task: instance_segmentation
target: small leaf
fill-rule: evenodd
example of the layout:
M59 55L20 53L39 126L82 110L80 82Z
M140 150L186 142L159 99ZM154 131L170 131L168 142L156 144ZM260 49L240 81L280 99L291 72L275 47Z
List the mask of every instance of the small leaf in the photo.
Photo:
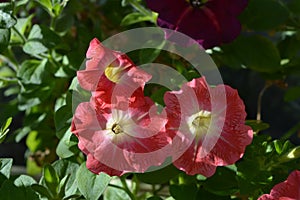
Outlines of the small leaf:
M76 173L79 167L79 164L75 163L65 159L60 159L52 164L53 167L58 175L60 179L63 179L67 174L69 177L66 184L65 192L65 196L68 196L73 195L78 193L76 177Z
M246 120L246 125L250 126L253 130L253 131L257 133L263 130L265 130L269 128L269 124L259 121L255 120Z
M47 61L45 58L43 61L35 60L26 60L22 63L21 68L18 72L17 76L21 79L24 84L40 84L44 81L43 80L47 74L47 73L45 70L46 65Z
M0 29L8 29L15 25L17 22L17 20L9 13L2 10L0 10Z
M0 29L0 52L4 52L8 46L9 44L11 32L10 29Z
M45 165L43 172L43 176L46 184L49 189L55 197L58 191L59 181L60 183L59 178L53 167L51 165L47 164L48 165Z
M52 197L48 190L43 186L38 184L33 184L31 187L31 188L41 195L43 197L45 197L49 199L52 199Z
M9 158L0 158L0 174L2 174L8 179L9 179L12 165L13 161L13 159Z
M126 26L141 22L146 21L151 21L154 19L150 16L145 16L145 15L138 12L135 12L131 13L125 16L121 22L121 26Z
M111 177L103 173L101 173L98 175L94 174L87 169L85 163L83 163L80 167L77 172L76 179L77 179L78 187L80 191L86 199L98 199L104 191L109 183L111 179Z
M74 155L74 154L70 149L70 147L77 146L77 143L71 141L71 136L73 135L70 130L69 128L64 135L60 140L56 150L57 155L62 158L68 158Z
M179 185L170 185L170 192L172 196L174 199L179 200L186 200L188 196L189 198L187 199L195 200L196 198L197 190L197 186L194 184L183 184Z
M8 127L9 127L12 121L12 118L11 117L7 119L5 124L3 124L0 130L0 142L1 144L4 140L6 136L9 131Z

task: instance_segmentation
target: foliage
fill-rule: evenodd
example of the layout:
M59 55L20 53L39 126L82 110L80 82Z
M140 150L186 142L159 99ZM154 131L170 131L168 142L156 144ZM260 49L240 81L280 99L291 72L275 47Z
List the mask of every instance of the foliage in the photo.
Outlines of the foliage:
M0 187L1 199L22 199L26 200L43 199L55 200L80 199L150 199L215 199L256 199L264 193L269 193L274 185L285 180L292 170L299 169L300 148L295 135L299 131L300 117L294 117L288 131L272 138L270 128L277 125L261 121L264 117L262 110L262 96L266 90L270 88L281 91L281 96L275 97L281 99L291 116L299 112L300 82L300 0L250 0L246 9L239 17L244 29L237 39L230 43L207 50L222 72L226 70L257 77L265 83L265 87L253 81L256 89L263 91L254 98L247 94L248 90L243 90L243 85L248 84L246 79L239 83L239 92L246 101L246 109L256 109L247 102L258 103L258 117L250 116L247 122L255 132L252 144L248 146L242 159L233 165L218 168L212 177L206 178L201 175L189 176L172 165L160 170L141 174L129 173L117 179L102 173L98 175L91 173L85 166L85 157L77 147L78 139L71 133L70 128L73 113L72 96L85 93L76 87L76 72L82 65L90 40L95 37L103 40L119 32L138 27L154 26L158 15L150 11L144 1L134 0L71 0L14 0L0 3L0 85L1 93L0 121L2 125L0 132L0 143L25 141L28 149L26 154L27 174L16 175L11 173L14 160L7 158L0 158ZM129 55L135 63L158 62L170 65L189 80L198 76L196 71L182 59L163 51L144 49L129 53ZM153 101L163 105L163 94L168 89L151 84L145 87L145 94L150 94ZM14 118L22 118L21 126L16 125ZM240 78L225 74L229 80ZM13 131L9 131L9 126L13 126ZM34 179L35 175L41 176Z

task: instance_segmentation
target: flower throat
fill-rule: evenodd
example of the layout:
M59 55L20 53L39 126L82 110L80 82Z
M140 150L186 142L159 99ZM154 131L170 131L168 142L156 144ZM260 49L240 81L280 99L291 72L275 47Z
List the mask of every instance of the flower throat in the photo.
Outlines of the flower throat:
M194 8L198 8L204 5L208 0L189 0L190 5Z

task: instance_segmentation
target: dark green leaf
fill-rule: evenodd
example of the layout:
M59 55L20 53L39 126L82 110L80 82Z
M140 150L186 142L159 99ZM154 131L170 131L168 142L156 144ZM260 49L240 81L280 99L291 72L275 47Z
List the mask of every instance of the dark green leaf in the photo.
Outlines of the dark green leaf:
M285 22L288 18L289 17L289 13L287 9L278 1L274 0L250 0L249 4L245 10L241 15L241 19L243 23L247 25L249 28L257 30L263 30L274 29Z
M154 172L149 172L137 174L138 179L142 181L143 182L151 184L159 184L166 183L171 179L178 175L181 171L179 170L171 164L161 169L153 171Z
M265 130L269 128L269 124L265 123L261 121L253 120L246 120L246 125L250 126L253 130L254 132L258 133L260 131Z
M98 175L94 174L87 169L85 163L83 163L80 167L77 172L76 178L78 185L78 187L80 191L86 199L98 199L104 191L109 183L111 179L111 177L103 173L101 173Z
M26 200L37 200L39 199L37 194L29 187L17 187L16 184L15 186L11 180L8 180L4 182L1 188L0 187L1 200L15 200L19 199Z
M4 52L9 44L11 32L10 29L0 29L0 53Z
M188 196L188 198L190 200L196 200L197 190L197 186L194 184L185 185L187 184L181 184L183 185L170 185L170 192L172 196L173 197L177 200L186 200Z
M34 184L30 187L42 196L42 197L46 197L48 199L52 199L52 197L48 190L43 186L38 184Z
M251 36L241 36L232 43L228 45L223 45L222 48L225 54L221 59L225 64L231 67L238 68L246 67L255 71L262 72L276 72L282 69L280 63L281 59L278 50L270 40L264 37L256 35Z
M287 90L284 97L284 100L287 101L287 102L296 100L300 98L300 86L296 87L292 87Z
M236 178L236 173L230 169L228 168L223 167L219 167L218 169L217 167L216 173L211 177L207 179L204 183L204 188L210 192L217 195L227 196L228 195L232 195L238 192L238 184Z

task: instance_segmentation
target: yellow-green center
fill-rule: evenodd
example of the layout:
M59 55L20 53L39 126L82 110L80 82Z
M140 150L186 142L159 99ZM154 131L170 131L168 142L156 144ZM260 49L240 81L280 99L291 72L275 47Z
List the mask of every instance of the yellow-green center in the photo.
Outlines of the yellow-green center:
M201 111L195 114L190 117L190 131L197 137L201 137L207 134L211 121L211 113L208 111Z
M122 128L119 124L114 124L112 127L113 134L114 132L116 135L123 132Z
M115 83L118 83L119 82L122 75L122 72L125 70L121 67L117 66L117 67L110 65L105 69L105 73L104 71L106 77L111 81Z

